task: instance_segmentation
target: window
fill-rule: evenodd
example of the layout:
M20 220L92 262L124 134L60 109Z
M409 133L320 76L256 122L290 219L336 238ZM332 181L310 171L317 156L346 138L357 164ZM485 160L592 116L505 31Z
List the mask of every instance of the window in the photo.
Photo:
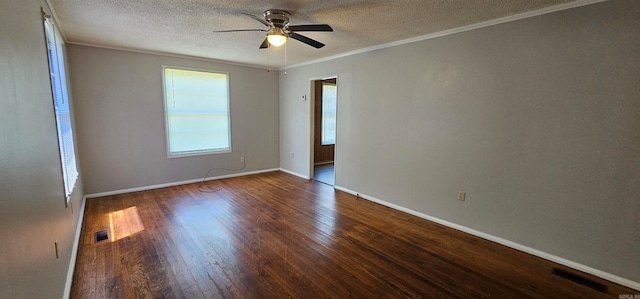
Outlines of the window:
M222 73L163 67L165 109L168 153L169 157L216 153L231 152L231 144L228 81L228 74Z
M336 134L336 116L337 94L337 87L335 84L327 83L323 83L322 88L322 137L321 139L322 145L331 145L335 144Z
M69 106L63 49L63 42L60 34L53 21L45 16L44 22L46 43L47 48L50 74L55 114L60 154L66 199L66 203L68 203L78 177L78 173L76 163L70 108Z

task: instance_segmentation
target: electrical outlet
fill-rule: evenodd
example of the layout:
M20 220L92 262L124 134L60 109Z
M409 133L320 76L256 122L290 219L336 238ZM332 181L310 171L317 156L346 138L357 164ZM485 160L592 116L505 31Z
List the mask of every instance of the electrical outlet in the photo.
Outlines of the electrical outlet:
M295 154L292 152L290 155L291 159L294 159L295 158Z
M244 156L241 156L240 158L240 162L245 162L245 160Z
M458 194L458 200L463 201L465 201L466 196L466 192L462 191L459 191Z

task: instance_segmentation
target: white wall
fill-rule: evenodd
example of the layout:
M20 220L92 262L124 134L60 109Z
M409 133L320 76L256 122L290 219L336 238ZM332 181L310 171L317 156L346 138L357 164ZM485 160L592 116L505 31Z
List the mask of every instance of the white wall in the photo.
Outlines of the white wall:
M309 79L337 74L339 95L336 170L336 185L403 207L461 225L640 283L640 99L640 1L617 0L582 7L290 69L287 75L280 73L280 127L281 167L304 176L309 174L310 101L300 101L301 96L309 93ZM457 190L467 191L467 202L457 201Z
M85 188L87 194L115 191L202 178L211 167L236 168L241 167L240 156L246 157L246 172L275 168L279 168L278 103L278 74L261 69L206 61L74 45L69 45L69 51L72 82L78 126L79 148L82 154ZM230 98L232 141L233 153L167 159L161 65L188 67L216 71L228 72L230 77ZM225 175L235 172L223 171L212 171L211 176Z
M80 180L70 200L75 208L65 208L65 193L62 181L62 170L60 161L42 17L41 6L47 7L44 1L11 1L0 0L0 78L0 234L2 238L0 245L0 298L63 298L83 194ZM58 240L60 257L56 260L54 244Z

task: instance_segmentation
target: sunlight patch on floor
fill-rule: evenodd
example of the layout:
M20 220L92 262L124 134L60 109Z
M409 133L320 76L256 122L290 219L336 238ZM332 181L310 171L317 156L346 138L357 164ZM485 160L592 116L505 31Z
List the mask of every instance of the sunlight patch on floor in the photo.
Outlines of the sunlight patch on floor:
M144 227L141 220L136 206L134 206L129 208L113 212L108 214L109 220L109 224L111 239L112 242L122 239L135 234L144 230Z

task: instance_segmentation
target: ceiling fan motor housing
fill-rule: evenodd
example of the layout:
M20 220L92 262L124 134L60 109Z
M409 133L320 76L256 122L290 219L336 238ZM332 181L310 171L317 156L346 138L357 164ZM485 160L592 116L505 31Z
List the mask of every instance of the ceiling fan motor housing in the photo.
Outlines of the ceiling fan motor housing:
M289 12L283 10L275 9L270 9L263 12L266 21L271 23L276 27L283 28L288 25L290 17L291 16Z

